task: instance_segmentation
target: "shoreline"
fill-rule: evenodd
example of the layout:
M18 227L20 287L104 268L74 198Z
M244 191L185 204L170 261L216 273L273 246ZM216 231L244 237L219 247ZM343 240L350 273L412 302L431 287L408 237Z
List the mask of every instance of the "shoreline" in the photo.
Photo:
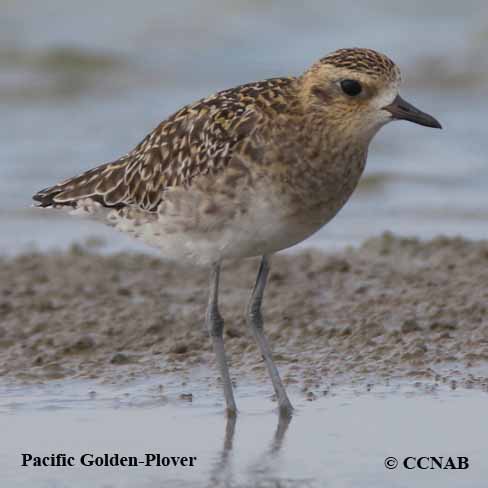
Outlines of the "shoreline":
M274 258L263 308L265 328L285 383L298 386L305 395L313 396L335 385L380 383L394 379L438 385L488 390L488 241L469 241L462 238L438 238L424 242L387 234L366 241L357 248L327 254L317 251L301 251L296 254L279 255ZM129 380L160 374L163 385L165 374L186 376L195 368L206 367L211 382L218 383L216 366L204 325L208 278L205 270L166 263L151 255L131 253L103 255L75 245L68 253L32 253L0 258L0 379L19 384L78 378L117 384ZM245 323L244 309L257 272L258 259L224 263L222 274L220 304L225 323L225 340L232 376L238 383L245 378L268 383L266 371Z

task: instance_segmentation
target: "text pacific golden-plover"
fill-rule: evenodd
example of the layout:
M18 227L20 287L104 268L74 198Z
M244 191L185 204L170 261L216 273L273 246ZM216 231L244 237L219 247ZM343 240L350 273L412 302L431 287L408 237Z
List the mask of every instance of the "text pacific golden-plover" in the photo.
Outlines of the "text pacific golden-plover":
M235 414L236 406L223 343L223 323L218 306L219 273L222 259L263 256L247 311L248 322L269 371L281 413L290 414L292 407L272 358L270 348L263 330L261 304L269 270L270 255L306 239L333 218L352 194L364 169L369 143L380 128L391 120L403 119L430 127L441 128L436 119L412 106L399 96L400 70L389 58L373 50L354 48L338 50L319 60L301 76L270 79L226 90L182 108L159 125L133 150L116 161L104 164L39 192L33 197L41 207L68 208L75 214L92 216L159 248L164 258L204 265L210 268L210 290L206 320L222 378L228 414Z

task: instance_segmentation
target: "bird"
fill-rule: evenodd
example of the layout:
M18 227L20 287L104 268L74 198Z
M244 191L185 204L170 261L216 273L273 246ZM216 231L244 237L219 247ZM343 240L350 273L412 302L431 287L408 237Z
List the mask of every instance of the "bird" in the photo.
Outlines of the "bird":
M160 251L162 258L208 269L209 275L209 295L204 322L212 342L222 383L227 415L235 417L237 410L223 339L224 321L219 310L219 281L222 262L229 259L261 258L256 280L246 310L247 324L254 337L271 379L280 415L292 416L293 408L273 359L270 345L264 331L262 304L273 255L306 239L330 221L350 198L365 168L369 144L380 128L391 121L404 120L432 128L441 128L441 124L432 116L418 109L400 96L401 72L389 57L372 49L354 47L336 50L315 62L300 75L272 78L227 89L185 106L159 124L132 150L118 159L98 166L38 192L33 197L38 207L69 210L74 215L88 216L129 234Z

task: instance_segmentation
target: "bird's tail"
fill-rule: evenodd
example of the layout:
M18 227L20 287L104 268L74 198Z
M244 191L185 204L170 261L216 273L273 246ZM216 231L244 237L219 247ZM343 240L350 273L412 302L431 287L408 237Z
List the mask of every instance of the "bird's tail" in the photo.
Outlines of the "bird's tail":
M107 163L85 172L80 175L70 178L50 187L44 189L38 192L32 197L35 202L37 207L52 208L68 206L76 208L78 202L86 199L90 199L99 203L106 207L116 207L123 198L121 194L124 179L125 169L125 161L122 159L115 162Z

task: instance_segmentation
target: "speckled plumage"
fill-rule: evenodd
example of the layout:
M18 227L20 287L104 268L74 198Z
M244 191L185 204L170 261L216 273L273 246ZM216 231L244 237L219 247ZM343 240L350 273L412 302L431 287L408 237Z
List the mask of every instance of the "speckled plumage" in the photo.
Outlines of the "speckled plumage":
M335 76L352 74L360 76L366 88L382 75L386 86L396 87L399 71L388 58L371 50L350 49L338 51L320 60L301 76L270 79L229 89L184 107L159 125L133 150L116 161L98 167L39 192L34 197L42 207L69 207L77 214L88 214L161 249L164 257L206 264L229 257L243 257L271 253L290 246L306 238L331 219L350 197L364 168L369 141L383 122L367 122L367 103L352 105L347 99L332 103L338 95L326 83L331 72Z
M156 211L166 188L182 186L189 187L196 176L215 173L226 167L236 151L252 154L253 132L266 116L265 112L278 112L286 106L286 91L293 82L293 78L277 78L239 86L216 94L184 107L159 125L132 151L115 162L107 163L38 193L35 197L41 206L74 205L81 199L92 198L106 207L136 206L144 210Z
M344 49L340 49L322 58L319 62L339 68L353 69L354 71L361 72L376 78L382 77L389 79L394 79L400 76L398 68L392 60L386 56L371 49L348 48Z

